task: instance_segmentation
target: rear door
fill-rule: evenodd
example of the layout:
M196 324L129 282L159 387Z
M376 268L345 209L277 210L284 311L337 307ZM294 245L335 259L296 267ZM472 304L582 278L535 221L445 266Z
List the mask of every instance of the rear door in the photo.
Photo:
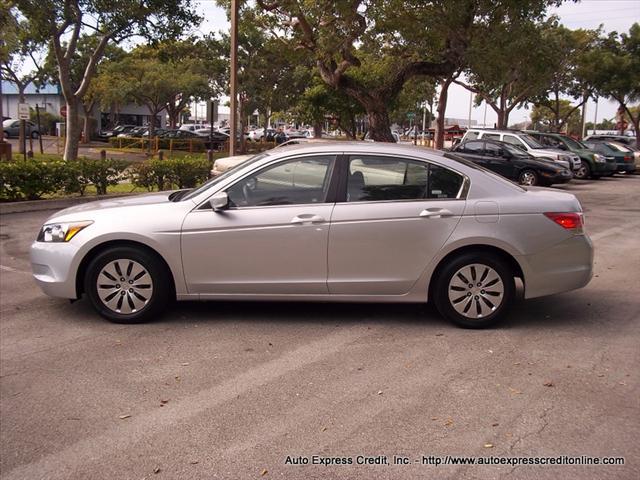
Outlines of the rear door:
M342 202L336 203L331 219L328 254L328 287L331 294L364 295L400 295L408 292L458 224L465 207L463 195L464 177L458 173L443 167L418 160L389 156L351 155L343 159L346 163L342 169L346 186Z
M455 153L461 153L463 157L469 160L482 166L487 166L487 160L485 156L484 146L485 142L480 140L470 141L466 142L457 149Z

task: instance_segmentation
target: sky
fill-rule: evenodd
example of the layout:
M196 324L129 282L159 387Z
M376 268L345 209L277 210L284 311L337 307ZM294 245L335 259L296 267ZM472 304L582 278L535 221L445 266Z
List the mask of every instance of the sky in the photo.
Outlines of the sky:
M561 23L570 28L596 29L601 25L605 32L616 31L620 32L627 31L635 21L640 23L640 0L583 0L578 3L567 1L560 6L548 11L559 16ZM204 33L230 30L224 10L216 5L215 0L197 0L198 11L205 18L198 31ZM454 84L450 88L446 113L446 117L466 119L469 115L470 93L462 87ZM498 119L491 108L486 108L484 103L477 107L473 107L471 118L481 124L486 121L486 125L492 125ZM601 98L598 102L597 115L598 121L615 116L617 104ZM529 119L530 110L521 109L512 111L510 118L510 124L518 123ZM596 110L596 103L591 99L587 104L587 121L593 121Z

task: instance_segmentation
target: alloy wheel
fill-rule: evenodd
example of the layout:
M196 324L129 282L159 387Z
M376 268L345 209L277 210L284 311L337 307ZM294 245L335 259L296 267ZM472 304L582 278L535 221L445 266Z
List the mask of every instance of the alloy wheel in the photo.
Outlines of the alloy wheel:
M521 174L520 181L521 184L529 186L534 186L536 183L536 175L532 172L528 171Z
M97 278L96 285L98 297L109 310L121 314L132 314L141 311L151 299L153 294L153 281L147 269L137 262L130 259L118 259L109 262L102 268Z
M484 264L474 263L462 267L451 278L448 288L448 296L451 306L461 315L470 319L478 319L486 317L498 309L502 303L504 296L505 288L501 277L494 269Z

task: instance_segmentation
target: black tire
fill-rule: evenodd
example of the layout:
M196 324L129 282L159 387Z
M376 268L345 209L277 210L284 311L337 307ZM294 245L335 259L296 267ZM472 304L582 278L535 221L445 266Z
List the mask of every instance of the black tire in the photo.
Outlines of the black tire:
M171 274L163 262L155 255L147 251L132 247L114 247L103 251L91 260L86 270L84 281L84 289L90 302L98 313L111 322L123 324L131 324L147 322L156 318L162 314L173 295L171 279ZM146 299L146 304L138 310L131 313L120 313L110 308L103 302L98 293L98 278L104 268L110 263L119 260L127 260L135 262L143 267L151 278L151 298L141 297ZM134 298L121 289L119 294L123 295L123 299ZM120 288L120 279L116 279L117 287ZM142 294L147 295L146 291L138 290ZM139 288L149 288L141 284ZM128 268L122 265L121 270ZM125 270L123 277L127 275ZM117 295L114 299L120 298Z
M518 179L518 183L522 185L535 186L540 184L540 179L538 173L535 171L530 169L526 169L519 173Z
M449 261L439 272L435 282L435 287L433 291L435 304L441 315L460 327L467 328L484 328L494 325L505 318L513 302L515 294L514 274L508 265L498 256L488 253L467 253ZM457 287L450 288L454 275L466 267L478 264L483 267L489 267L501 279L503 291L501 301L492 313L486 315L481 318L463 315L454 308L453 301L449 297L449 291L453 292L461 298L468 296L471 307L468 312L473 313L474 308L486 309L484 302L478 308L477 304L481 302L482 298L470 292L461 291L457 293ZM473 282L477 286L479 280L483 280L483 271L479 271L476 267L477 277ZM490 286L488 281L485 287L490 295L494 295L494 292L489 293L490 288L499 288L499 284ZM485 290L480 290L483 296L491 302L495 302L494 297L485 296ZM467 303L466 299L459 302L460 306Z
M591 170L591 169L588 163L584 161L582 161L581 166L574 174L574 178L581 180L586 180L593 177Z
M39 133L37 132L32 132L31 134L31 138L34 139L38 139L39 137Z

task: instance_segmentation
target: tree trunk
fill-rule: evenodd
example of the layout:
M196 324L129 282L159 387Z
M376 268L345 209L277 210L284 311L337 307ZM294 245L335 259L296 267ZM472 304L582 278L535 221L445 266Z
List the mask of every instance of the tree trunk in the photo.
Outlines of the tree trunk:
M322 136L322 122L320 121L315 121L313 126L314 134L314 138L321 138Z
M67 100L66 131L65 145L63 157L65 161L72 161L78 159L79 143L81 133L80 112L79 102L75 96L71 96Z
M453 80L449 78L443 82L438 101L437 112L438 114L436 124L435 148L441 150L444 146L445 120L445 116L448 97L448 89Z
M383 142L394 143L395 140L391 132L391 126L386 103L386 99L379 99L377 98L372 101L367 102L364 105L369 122L369 134L371 139L378 142Z

